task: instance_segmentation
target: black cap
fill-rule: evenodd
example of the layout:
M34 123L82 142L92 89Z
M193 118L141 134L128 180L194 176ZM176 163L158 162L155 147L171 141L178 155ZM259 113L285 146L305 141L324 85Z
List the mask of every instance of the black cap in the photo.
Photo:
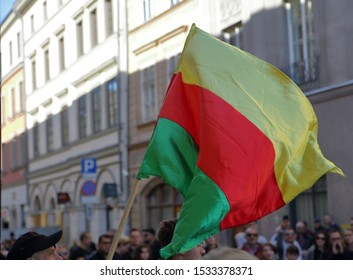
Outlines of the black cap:
M26 233L17 239L10 250L7 255L7 260L25 260L31 257L35 253L46 249L51 247L58 243L62 236L62 230L60 230L51 235L47 236L34 232L30 232Z

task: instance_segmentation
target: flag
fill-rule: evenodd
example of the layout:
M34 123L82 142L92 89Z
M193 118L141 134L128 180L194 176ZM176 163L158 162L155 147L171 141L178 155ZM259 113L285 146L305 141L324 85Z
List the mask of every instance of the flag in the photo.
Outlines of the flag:
M180 191L184 198L172 242L161 250L161 256L166 259L176 254L190 250L207 238L221 230L254 221L278 209L288 203L299 194L313 185L320 177L329 172L335 172L343 175L342 171L323 156L317 141L317 119L310 103L298 87L285 75L273 66L254 56L217 39L193 25L188 35L179 62L169 86L149 144L137 176L137 180L154 176L160 177L168 184Z

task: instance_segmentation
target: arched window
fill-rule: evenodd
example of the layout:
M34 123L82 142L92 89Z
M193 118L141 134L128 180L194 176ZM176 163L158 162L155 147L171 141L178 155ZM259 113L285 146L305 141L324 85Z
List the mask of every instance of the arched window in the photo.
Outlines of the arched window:
M173 218L177 217L180 211L183 200L182 194L167 184L161 183L152 189L147 195L146 199L147 217L147 221L148 225L157 229L159 222L165 219Z

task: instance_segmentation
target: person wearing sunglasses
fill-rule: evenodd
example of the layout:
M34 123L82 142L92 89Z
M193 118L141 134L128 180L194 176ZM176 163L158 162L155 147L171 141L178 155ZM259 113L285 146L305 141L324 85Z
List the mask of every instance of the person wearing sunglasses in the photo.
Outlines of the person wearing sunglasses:
M327 260L329 256L329 250L327 237L325 233L325 230L320 230L315 233L314 238L314 243L308 250L306 259L311 260Z
M258 231L253 227L251 227L246 229L245 234L246 241L242 247L240 248L243 250L255 256L260 259L262 258L261 244L258 242L258 238L259 236Z
M284 232L284 238L281 244L280 243L280 247L277 247L278 252L277 254L277 258L281 260L282 259L286 260L287 259L286 254L287 248L292 245L296 246L297 247L299 252L298 257L298 259L302 260L302 249L300 245L296 239L297 239L297 235L296 231L292 228L286 228Z
M338 230L333 230L328 233L328 237L330 245L329 248L330 248L329 259L332 260L352 260L353 258L353 253L346 249L345 247L344 240L343 240L341 232Z

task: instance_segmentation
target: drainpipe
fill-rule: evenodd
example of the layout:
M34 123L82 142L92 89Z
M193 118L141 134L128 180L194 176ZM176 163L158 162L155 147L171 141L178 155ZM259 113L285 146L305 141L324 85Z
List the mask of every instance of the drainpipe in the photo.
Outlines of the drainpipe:
M128 114L129 110L128 106L129 102L128 95L128 54L127 50L128 42L127 17L127 0L119 0L117 3L118 26L117 24L117 42L118 48L117 59L118 71L117 75L118 87L118 125L117 130L118 134L119 156L119 166L120 188L121 192L118 201L124 205L126 204L129 192L129 185L128 146ZM129 226L131 223L130 218L128 222Z

